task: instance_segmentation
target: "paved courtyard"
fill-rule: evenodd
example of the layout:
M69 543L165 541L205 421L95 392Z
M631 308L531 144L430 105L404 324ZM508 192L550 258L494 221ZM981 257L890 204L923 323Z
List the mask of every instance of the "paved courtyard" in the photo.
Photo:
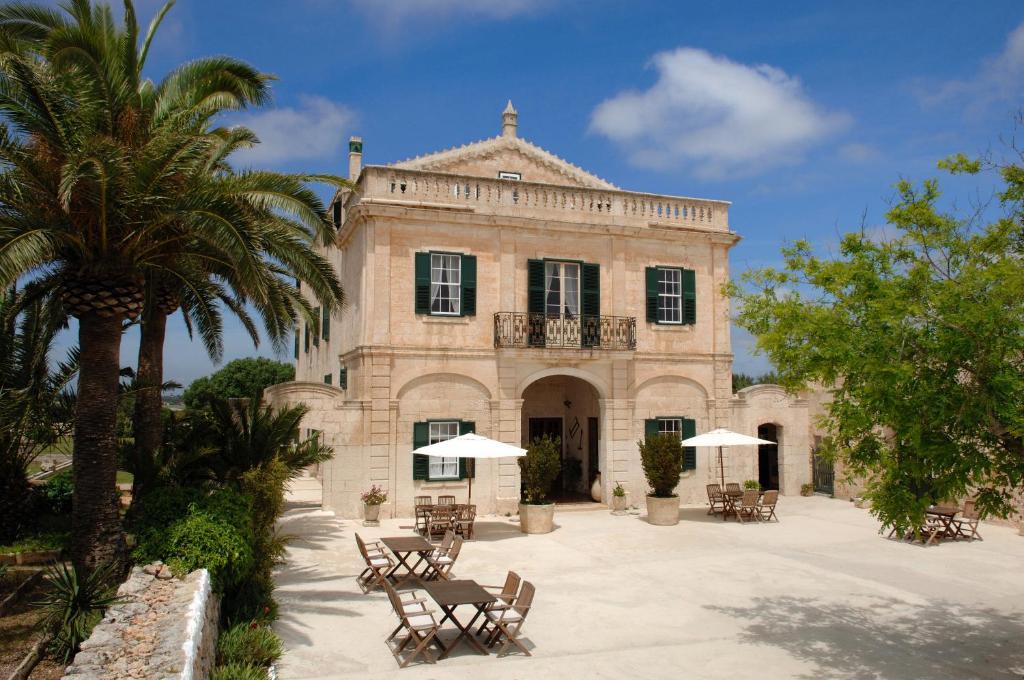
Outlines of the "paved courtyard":
M607 511L556 512L557 531L543 536L524 536L513 521L498 516L478 519L478 539L465 544L454 573L487 584L500 584L509 568L536 584L537 596L524 630L534 656L480 657L464 646L442 663L399 669L383 641L396 623L384 593L363 595L354 581L361 568L353 532L368 538L411 534L411 520L386 520L374 530L319 509L319 489L314 479L296 481L281 531L295 537L277 579L281 616L275 627L288 649L279 666L280 678L730 678L830 678L906 680L953 678L1024 678L1024 538L1008 527L982 525L983 541L925 548L883 540L871 515L847 502L823 498L782 497L779 506L780 523L745 525L709 518L702 508L682 508L678 527L651 527L639 516L612 517Z

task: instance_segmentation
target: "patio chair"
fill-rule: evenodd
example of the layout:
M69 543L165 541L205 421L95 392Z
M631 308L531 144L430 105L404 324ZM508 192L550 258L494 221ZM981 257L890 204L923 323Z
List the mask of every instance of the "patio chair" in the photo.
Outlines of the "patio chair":
M776 522L780 521L775 513L775 509L778 499L779 490L769 490L764 492L757 507L758 511L758 518L762 521L769 521L774 518Z
M709 504L709 509L707 514L716 514L724 511L725 505L724 495L721 488L720 484L715 483L706 485Z
M435 559L448 554L454 541L455 535L453 530L449 529L445 533L441 543L431 552L431 556Z
M429 538L438 535L442 535L453 529L454 506L442 505L434 505L431 509L427 521L427 531Z
M739 483L727 483L725 493L726 493L732 496L738 497L742 495L743 491L741 488Z
M427 505L433 505L432 496L426 495L418 495L414 497L414 505L417 507Z
M400 667L404 668L419 656L423 656L428 663L436 663L435 659L428 649L432 643L440 645L437 637L439 626L434 616L435 611L425 608L426 598L402 598L389 583L385 582L385 587L394 612L400 620L399 627L385 640ZM407 633L396 646L392 647L391 643L403 629ZM415 646L403 661L401 654L411 642L415 642Z
M956 532L956 537L961 537L971 539L983 540L977 529L980 521L980 513L976 508L976 501L972 499L964 502L964 506L958 517L952 520L952 524Z
M520 639L521 629L532 606L532 602L535 592L535 588L531 582L524 582L519 594L514 603L507 605L497 605L485 611L487 622L493 627L486 641L488 646L493 647L498 641L504 641L496 656L501 657L506 655L510 645L514 645L528 656L532 656L528 649L523 645Z
M757 490L747 490L743 492L740 503L735 506L737 519L744 523L749 520L757 521L760 517L758 506L759 494Z
M356 532L355 537L361 556L367 566L357 578L357 581L364 593L379 587L383 584L387 584L387 575L394 565L394 561L385 551L382 545L378 542L365 542Z
M464 539L460 536L455 536L450 549L445 554L435 557L432 553L427 555L425 559L428 565L421 578L425 580L450 580L452 569L459 555Z
M468 539L472 540L476 513L476 505L460 505L454 515L452 522L454 531Z
M429 522L432 511L432 505L414 505L415 527L415 532L422 534L427 535L429 530Z
M454 495L442 495L438 497L436 505L447 506L452 506L456 504L456 499Z
M510 570L507 574L504 585L498 586L482 585L484 589L490 591L493 596L497 598L497 602L487 605L486 609L510 605L514 602L521 584L521 578L517 573ZM484 632L488 632L489 623L485 616L479 627L476 634L479 635Z

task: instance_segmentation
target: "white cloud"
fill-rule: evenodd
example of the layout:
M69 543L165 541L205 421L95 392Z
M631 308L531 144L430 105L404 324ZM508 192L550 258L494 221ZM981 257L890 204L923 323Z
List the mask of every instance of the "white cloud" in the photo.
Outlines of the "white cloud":
M388 0L384 3L380 0L349 0L351 5L373 23L386 28L396 28L413 20L463 18L502 20L540 10L551 5L551 1L539 0Z
M349 108L319 96L300 96L298 107L287 107L275 108L236 117L233 122L246 126L254 130L261 142L253 148L239 153L239 159L245 164L273 164L291 161L319 159L336 157L343 143L347 138L347 131L355 121L355 115Z
M999 54L983 62L977 73L971 79L947 81L935 87L928 88L920 87L919 96L924 104L933 104L953 100L970 99L969 109L976 112L993 103L1019 100L1024 90L1024 22L1009 34L1003 49Z
M625 91L603 102L593 111L590 129L627 147L632 164L657 169L690 167L697 176L717 178L733 174L754 174L771 167L797 162L806 147L849 125L850 118L847 114L824 111L807 96L799 80L770 65L747 66L693 47L658 53L651 61L658 72L658 81L646 91Z
M869 144L856 142L852 142L841 146L838 151L838 155L842 160L853 163L869 163L879 159L882 157L880 150Z

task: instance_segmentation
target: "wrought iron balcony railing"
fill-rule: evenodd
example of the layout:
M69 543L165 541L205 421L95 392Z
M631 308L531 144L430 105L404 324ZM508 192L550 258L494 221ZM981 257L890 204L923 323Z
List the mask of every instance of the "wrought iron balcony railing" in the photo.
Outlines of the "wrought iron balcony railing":
M636 346L636 317L598 316L591 315L569 316L548 315L541 313L499 312L494 314L494 343L496 348L550 348L634 350Z

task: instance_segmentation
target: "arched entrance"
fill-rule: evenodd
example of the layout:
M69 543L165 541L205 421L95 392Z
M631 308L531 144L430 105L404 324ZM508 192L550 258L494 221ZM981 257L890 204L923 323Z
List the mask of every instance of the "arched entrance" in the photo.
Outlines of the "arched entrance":
M562 442L562 465L561 472L552 489L551 496L556 502L572 502L591 501L590 487L600 468L599 445L599 396L597 390L585 380L571 375L551 375L540 379L527 386L522 395L522 446L526 447L534 439L546 434L559 437Z
M758 426L757 437L775 443L758 445L758 478L762 489L771 489L776 490L780 489L779 454L779 436L781 427L771 423L767 423Z

